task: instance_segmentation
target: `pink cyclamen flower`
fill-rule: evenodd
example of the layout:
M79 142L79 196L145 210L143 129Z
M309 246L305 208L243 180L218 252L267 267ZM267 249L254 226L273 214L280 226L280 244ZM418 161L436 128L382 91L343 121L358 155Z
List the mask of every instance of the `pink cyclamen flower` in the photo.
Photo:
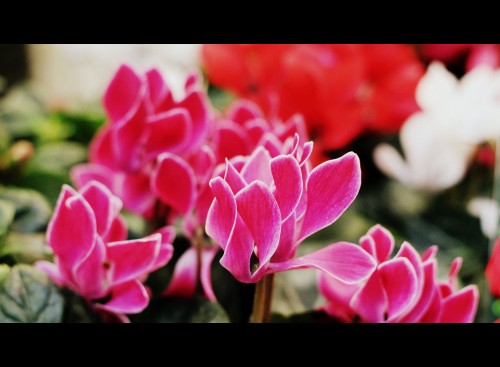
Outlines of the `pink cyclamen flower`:
M148 218L152 216L157 197L163 199L163 189L159 194L150 180L160 155L168 153L167 160L173 155L178 158L171 164L176 169L192 156L198 154L212 127L212 120L207 96L198 86L197 77L193 75L186 80L184 98L179 101L175 100L168 86L157 69L151 69L141 76L127 65L122 65L115 74L106 91L102 101L109 120L97 133L90 145L89 163L78 166L71 171L71 178L78 188L93 179L102 183L123 200L125 208ZM176 210L185 210L186 203L176 201L170 204L168 196L166 205L174 205Z
M452 262L447 281L437 281L437 246L432 246L421 256L408 242L404 242L395 256L390 258L394 248L394 238L388 230L379 225L375 225L360 240L360 247L370 254L378 264L376 270L363 282L356 284L346 284L323 273L318 273L318 283L320 291L329 303L321 309L342 322L388 322L392 323L441 322L473 322L477 310L479 299L478 286L470 285L457 291L458 275L462 262L462 258L457 258Z
M312 150L312 141L300 146L297 134L294 143L287 154L281 154L273 158L265 148L259 147L248 157L241 157L227 161L224 176L213 178L209 183L215 198L207 214L206 232L225 252L220 262L239 282L256 283L267 274L294 269L307 268L317 268L347 283L359 282L370 275L376 265L372 257L356 245L344 242L333 244L316 252L294 259L297 247L307 237L334 222L349 206L359 191L361 174L358 156L351 152L340 158L326 162L311 170L308 160Z
M69 288L83 297L97 310L108 312L126 320L125 314L139 313L147 307L150 297L143 283L148 274L166 264L172 258L173 246L161 239L171 240L173 236L173 228L164 230L164 235L157 233L137 240L127 240L127 230L125 222L119 213L123 203L99 182L91 181L78 192L67 185L63 186L52 217L48 226L46 238L55 255L55 262L39 261L37 266L46 272L56 284Z

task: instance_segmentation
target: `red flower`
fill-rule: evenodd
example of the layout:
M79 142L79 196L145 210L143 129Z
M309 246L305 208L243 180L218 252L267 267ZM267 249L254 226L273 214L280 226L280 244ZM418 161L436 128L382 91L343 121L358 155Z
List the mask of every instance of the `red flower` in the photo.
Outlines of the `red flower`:
M495 242L493 250L485 271L485 274L488 281L489 287L491 294L495 297L500 297L500 238L499 236Z
M210 83L256 102L269 117L276 115L284 121L297 112L303 115L311 135L316 137L316 146L325 151L342 148L364 131L396 132L407 117L418 109L414 97L415 87L424 70L413 48L407 45L351 45L345 44L323 45L205 45L202 51L203 65Z
M500 67L500 45L494 44L424 44L419 46L422 56L430 61L435 60L441 61L447 64L452 64L458 61L464 56L466 63L465 68L467 72L476 66L482 64L488 65L494 68Z

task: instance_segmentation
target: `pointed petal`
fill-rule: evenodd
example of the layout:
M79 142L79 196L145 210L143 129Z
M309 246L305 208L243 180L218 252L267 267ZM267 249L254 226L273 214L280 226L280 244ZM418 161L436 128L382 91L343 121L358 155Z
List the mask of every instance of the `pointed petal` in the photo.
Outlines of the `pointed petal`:
M257 251L257 256L259 260L259 269L268 263L277 248L279 241L281 218L279 207L276 201L267 186L263 183L259 181L255 181L242 190L235 196L238 214L245 223L253 237Z
M354 295L363 285L363 283L351 284L347 284L342 282L335 278L328 276L325 272L317 271L318 284L318 288L322 296L329 302L333 302L337 305L342 305L350 309L349 305L351 300Z
M95 164L99 164L104 166L110 169L118 169L119 167L118 162L114 155L112 135L113 125L110 123L106 123L102 126L101 126L94 136L89 145L89 162Z
M242 125L247 121L264 116L263 115L262 112L258 106L254 103L248 100L242 99L238 99L229 107L226 114L227 118L238 123Z
M388 304L387 297L385 293L381 277L378 271L376 269L368 280L353 297L350 304L363 322L378 323L387 321L388 316L387 312Z
M127 239L128 232L127 225L124 219L121 215L118 215L113 221L106 236L102 238L105 244L106 243L119 241L123 241Z
M114 188L114 185L116 174L114 171L104 166L97 164L91 164L82 164L74 166L70 171L70 176L71 180L77 188L81 188L87 183L93 180L100 182L113 192Z
M97 304L96 307L107 311L115 313L134 314L143 311L147 306L149 302L149 296L147 291L143 285L137 280L131 280L131 281L123 283L114 287L111 291L111 298L106 304Z
M358 156L351 151L340 158L325 162L315 168L310 174L307 181L307 207L299 238L299 242L313 233L333 223L347 208L352 202L358 194L361 182L361 170Z
M130 66L124 64L120 66L110 83L105 92L103 101L105 109L113 122L121 120L132 108L141 94L140 90L143 88L141 79Z
M185 109L175 108L163 113L150 117L145 125L145 150L146 160L154 159L160 154L165 152L178 153L182 151L189 142L189 138L192 132L192 123L190 115Z
M417 288L417 280L415 272L409 260L405 258L396 258L383 263L379 267L379 269L383 285L387 295L388 303L388 319L389 321L393 320L410 307L415 301L415 295Z
M118 197L113 195L109 189L104 185L93 180L80 189L82 195L92 208L95 216L97 233L102 237L106 236L114 220L118 215L122 207L122 202Z
M215 177L210 182L210 187L215 198L210 207L207 216L205 228L207 235L214 239L214 240L222 249L226 249L227 244L236 222L237 215L236 202L233 194L228 184L221 177Z
M190 298L194 296L196 292L197 282L197 256L195 247L191 247L185 251L177 261L171 280L163 296L170 297Z
M196 196L196 179L191 167L187 164L185 160L178 156L168 153L163 153L158 158L158 162L157 166L153 172L152 179L152 190L160 199L163 203L171 207L178 212L185 215L191 210L195 202Z
M85 258L94 245L97 235L95 218L92 209L82 196L68 185L63 185L62 189L55 207L53 215L48 225L47 234L47 241L62 264L68 270L77 265Z
M373 258L365 251L358 246L347 242L338 242L307 255L287 261L279 263L270 263L269 271L277 272L295 269L315 268L326 273L330 276L348 284L354 284L362 281L368 278L375 269L377 264Z
M370 236L369 235L365 235L360 238L360 246L371 255L374 259L378 261L377 256L376 248L374 239Z
M276 263L288 260L294 257L298 245L295 241L296 218L294 212L293 211L289 217L286 220L282 222L279 240L279 244L274 254L271 259L272 263Z
M232 122L226 122L217 129L217 140L218 144L217 161L222 162L235 156L240 155L248 155L251 151L251 143L244 129L240 126Z
M476 314L479 300L479 293L477 287L474 285L469 285L443 300L442 309L440 318L440 322L445 323L469 323L473 322Z
M149 95L154 109L158 110L167 100L171 103L173 102L172 96L170 91L163 78L159 70L154 68L146 72L146 76L148 84L149 90Z
M136 278L144 274L149 273L151 268L159 254L161 242L161 234L153 234L140 239L109 243L107 247L108 257L111 267L111 281L113 285L120 284Z
M436 258L435 257L438 251L438 247L437 245L433 245L426 249L426 250L422 256L422 262L424 262L432 258Z
M295 159L290 155L274 157L271 161L271 170L276 188L274 195L280 209L282 220L285 221L296 208L302 195L303 183L299 165Z
M390 232L385 228L380 225L375 225L368 231L368 235L372 237L374 241L376 252L376 257L379 263L387 261L394 248L394 238Z
M88 255L75 269L73 273L74 280L78 287L78 291L84 298L91 299L98 299L104 297L109 290L109 286L107 274L107 269L104 263L106 255L106 249L104 244L101 239L98 237L93 248Z
M250 156L245 163L240 173L247 183L250 183L254 181L259 180L263 182L268 186L272 183L273 179L272 174L270 167L270 162L271 158L268 152L262 147L257 147Z
M261 274L260 278L253 278L251 272L251 257L254 250L254 240L249 230L239 216L237 216L236 223L226 247L225 247L223 256L220 260L220 264L225 268L239 281L245 283L254 283L259 281L264 274Z
M202 185L206 185L212 176L216 163L215 153L213 151L211 147L206 144L204 144L199 150L189 157L188 162L190 166L191 166L197 177L198 182Z
M211 248L204 248L202 252L201 265L200 273L202 288L203 286L204 293L207 298L208 299L213 302L217 302L217 300L212 286L211 271L211 266L219 248L213 247Z
M197 150L205 139L210 127L211 117L209 116L208 103L203 93L199 91L195 90L188 93L187 97L179 103L177 107L185 108L190 114L192 122L192 136L189 144L187 148L190 152Z
M224 176L224 180L227 182L233 193L234 194L236 194L244 188L247 184L243 178L240 174L235 168L232 163L226 160L226 168Z

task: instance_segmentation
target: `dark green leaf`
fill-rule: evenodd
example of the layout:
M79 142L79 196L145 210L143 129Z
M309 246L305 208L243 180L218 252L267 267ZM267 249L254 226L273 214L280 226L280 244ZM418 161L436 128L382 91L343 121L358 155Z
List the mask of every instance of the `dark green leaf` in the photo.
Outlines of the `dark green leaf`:
M131 316L131 321L141 323L225 323L229 322L228 316L222 307L218 304L210 301L201 296L197 296L191 299L170 298L170 297L153 300L147 309L140 314Z
M32 190L0 186L0 200L4 200L9 202L14 205L15 211L15 219L11 226L11 230L26 233L40 231L44 230L50 219L52 211L50 205L43 195L36 191Z
M63 184L68 184L72 186L67 173L33 170L27 173L20 178L14 181L12 184L23 188L34 190L42 194L48 201L51 207L55 206Z
M52 118L59 120L63 124L71 127L73 133L70 139L77 142L87 145L91 140L99 128L99 127L103 125L105 118L101 111L97 111L91 114L86 114L74 113L66 111L60 111L52 114Z
M8 273L0 289L0 322L5 323L54 323L61 322L63 311L63 299L57 288L44 273L37 269L26 265L17 265Z
M101 320L97 313L91 310L88 304L82 297L68 289L64 287L61 292L64 298L64 307L62 323L97 323L101 322Z

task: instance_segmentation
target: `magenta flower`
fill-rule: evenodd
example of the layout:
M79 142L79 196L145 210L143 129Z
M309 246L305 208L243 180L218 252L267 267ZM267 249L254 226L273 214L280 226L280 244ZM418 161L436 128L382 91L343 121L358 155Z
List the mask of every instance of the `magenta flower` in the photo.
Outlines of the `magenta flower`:
M288 154L281 154L273 158L267 150L262 147L255 149L251 156L227 161L224 177L215 177L209 183L215 198L207 215L206 232L225 251L220 263L240 282L249 283L257 282L267 274L299 268L316 268L347 283L359 282L369 276L376 264L372 257L356 245L348 243L336 243L316 252L294 259L297 247L308 236L331 224L342 214L355 198L360 188L360 168L358 156L351 152L340 158L323 163L311 171L307 162L312 150L312 141L300 146L297 134Z
M124 319L124 314L138 313L145 309L149 302L149 294L143 283L148 274L166 264L172 256L173 248L170 243L166 243L162 238L171 240L173 236L173 229L163 229L163 235L159 233L135 240L127 240L127 230L124 220L119 213L122 206L121 200L115 196L101 183L93 181L87 184L78 192L67 185L63 187L47 230L46 238L55 255L55 262L39 261L37 266L46 272L57 285L69 288L83 297L97 310L112 313Z
M366 235L361 238L360 245L378 264L376 270L363 282L356 284L346 284L323 273L318 273L319 290L329 303L321 309L342 322L387 322L394 323L437 322L473 322L477 310L479 299L478 288L474 285L469 285L457 291L458 275L462 262L462 258L456 258L451 264L448 281L440 281L436 280L437 270L437 246L432 246L421 256L408 242L404 242L395 256L390 260L390 256L394 248L394 239L390 232L381 226L377 225L370 229Z
M212 124L207 96L199 89L196 76L188 78L185 89L186 95L181 101L175 101L167 85L157 69L150 69L142 77L127 65L121 65L106 90L103 101L109 121L100 129L90 145L89 164L80 165L71 172L72 181L79 187L93 179L102 183L122 199L125 208L148 218L152 216L158 193L152 190L150 178L156 166L157 158L162 154L171 154L187 159L193 154L197 154L206 140ZM181 203L178 209L183 210L186 203Z

